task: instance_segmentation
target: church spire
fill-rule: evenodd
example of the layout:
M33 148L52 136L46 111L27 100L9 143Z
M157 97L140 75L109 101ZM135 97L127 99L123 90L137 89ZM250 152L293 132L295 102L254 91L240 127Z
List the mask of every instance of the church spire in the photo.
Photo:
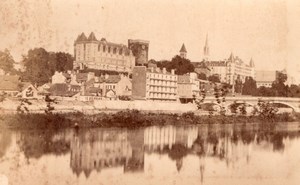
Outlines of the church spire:
M208 34L206 34L206 39L204 49L203 48L204 54L204 59L207 60L208 60L209 56L209 52L208 39Z
M254 62L252 58L252 56L250 62L250 67L254 67L255 65L254 66Z
M187 52L186 48L185 47L184 42L183 44L179 52L180 52L180 56L183 58L186 58Z

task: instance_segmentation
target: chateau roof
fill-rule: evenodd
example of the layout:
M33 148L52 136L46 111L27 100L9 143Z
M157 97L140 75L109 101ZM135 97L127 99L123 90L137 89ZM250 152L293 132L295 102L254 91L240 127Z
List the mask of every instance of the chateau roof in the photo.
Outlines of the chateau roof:
M186 54L187 51L185 47L184 42L180 50L180 52L185 52Z
M88 38L88 41L98 41L96 38L94 33L92 32L91 32Z
M82 34L81 34L77 37L76 42L85 41L87 41L87 38L83 32Z

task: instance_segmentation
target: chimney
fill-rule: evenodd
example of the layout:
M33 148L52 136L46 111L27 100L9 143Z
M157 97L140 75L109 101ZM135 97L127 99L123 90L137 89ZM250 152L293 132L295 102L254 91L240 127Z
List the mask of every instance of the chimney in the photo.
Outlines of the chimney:
M171 74L174 75L175 75L175 69L171 69Z
M163 68L163 74L166 74L166 68Z
M151 67L151 71L153 74L154 70L154 67Z

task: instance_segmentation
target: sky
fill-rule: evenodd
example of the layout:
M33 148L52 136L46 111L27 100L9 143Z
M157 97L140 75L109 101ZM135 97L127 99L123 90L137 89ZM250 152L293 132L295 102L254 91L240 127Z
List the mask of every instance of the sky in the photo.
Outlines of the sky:
M178 53L183 42L188 50L187 57L192 61L201 61L203 57L203 51L206 35L208 35L208 42L210 49L210 58L216 60L228 58L231 52L248 63L252 57L258 70L280 70L284 68L300 82L300 66L299 62L300 56L300 1L294 0L191 0L155 0L43 0L0 0L0 50L6 48L10 50L16 61L20 61L22 55L26 54L28 50L37 47L43 47L49 51L61 51L73 53L74 49L73 44L78 35L83 32L87 35L93 31L98 39L103 37L112 42L127 44L127 39L140 39L150 41L149 52L149 59L153 58L154 60L170 59Z

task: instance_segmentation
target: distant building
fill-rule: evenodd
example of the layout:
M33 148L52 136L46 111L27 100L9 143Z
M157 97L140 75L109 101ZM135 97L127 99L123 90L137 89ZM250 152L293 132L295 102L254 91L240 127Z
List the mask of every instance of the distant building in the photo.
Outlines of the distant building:
M177 80L178 86L178 92L179 100L183 103L189 102L193 102L193 99L200 96L200 82L198 78L197 77L197 73L190 73L188 74L182 75L178 75L178 82Z
M204 61L202 62L192 62L192 63L194 66L194 70L197 74L201 74L202 73L206 75L206 77L209 77L211 75L211 71L209 67L207 66L206 65Z
M35 87L30 83L22 83L21 93L21 97L23 98L30 99L37 99L39 95L38 96L38 91L36 87Z
M185 58L187 58L187 51L185 46L184 43L183 44L179 52L180 53L180 57Z
M264 86L264 87L268 87L268 88L272 87L272 83L276 80L276 71L256 71L256 79L255 77L257 88Z
M176 101L177 99L177 75L175 75L175 70L172 70L171 73L167 72L165 68L162 70L158 68L147 68L144 66L136 66L133 71L132 80L132 95L133 99L140 99L170 101Z
M210 69L211 74L218 74L221 82L230 84L234 84L236 79L239 77L243 82L245 81L246 77L250 77L255 78L255 68L254 63L252 59L250 60L249 64L244 63L240 58L231 54L229 58L225 60L217 61L207 61L205 62L206 64Z
M74 56L75 54L74 68L78 68L82 69L86 68L102 70L110 71L125 72L131 73L133 68L135 65L135 57L130 49L126 46L122 44L118 44L109 42L104 38L98 41L94 34L95 33L91 33L88 38L87 38L83 32L75 41L74 46Z
M138 66L145 66L148 62L148 55L149 45L149 41L139 40L135 40L129 39L128 42L128 47L132 52L135 57L135 65Z

